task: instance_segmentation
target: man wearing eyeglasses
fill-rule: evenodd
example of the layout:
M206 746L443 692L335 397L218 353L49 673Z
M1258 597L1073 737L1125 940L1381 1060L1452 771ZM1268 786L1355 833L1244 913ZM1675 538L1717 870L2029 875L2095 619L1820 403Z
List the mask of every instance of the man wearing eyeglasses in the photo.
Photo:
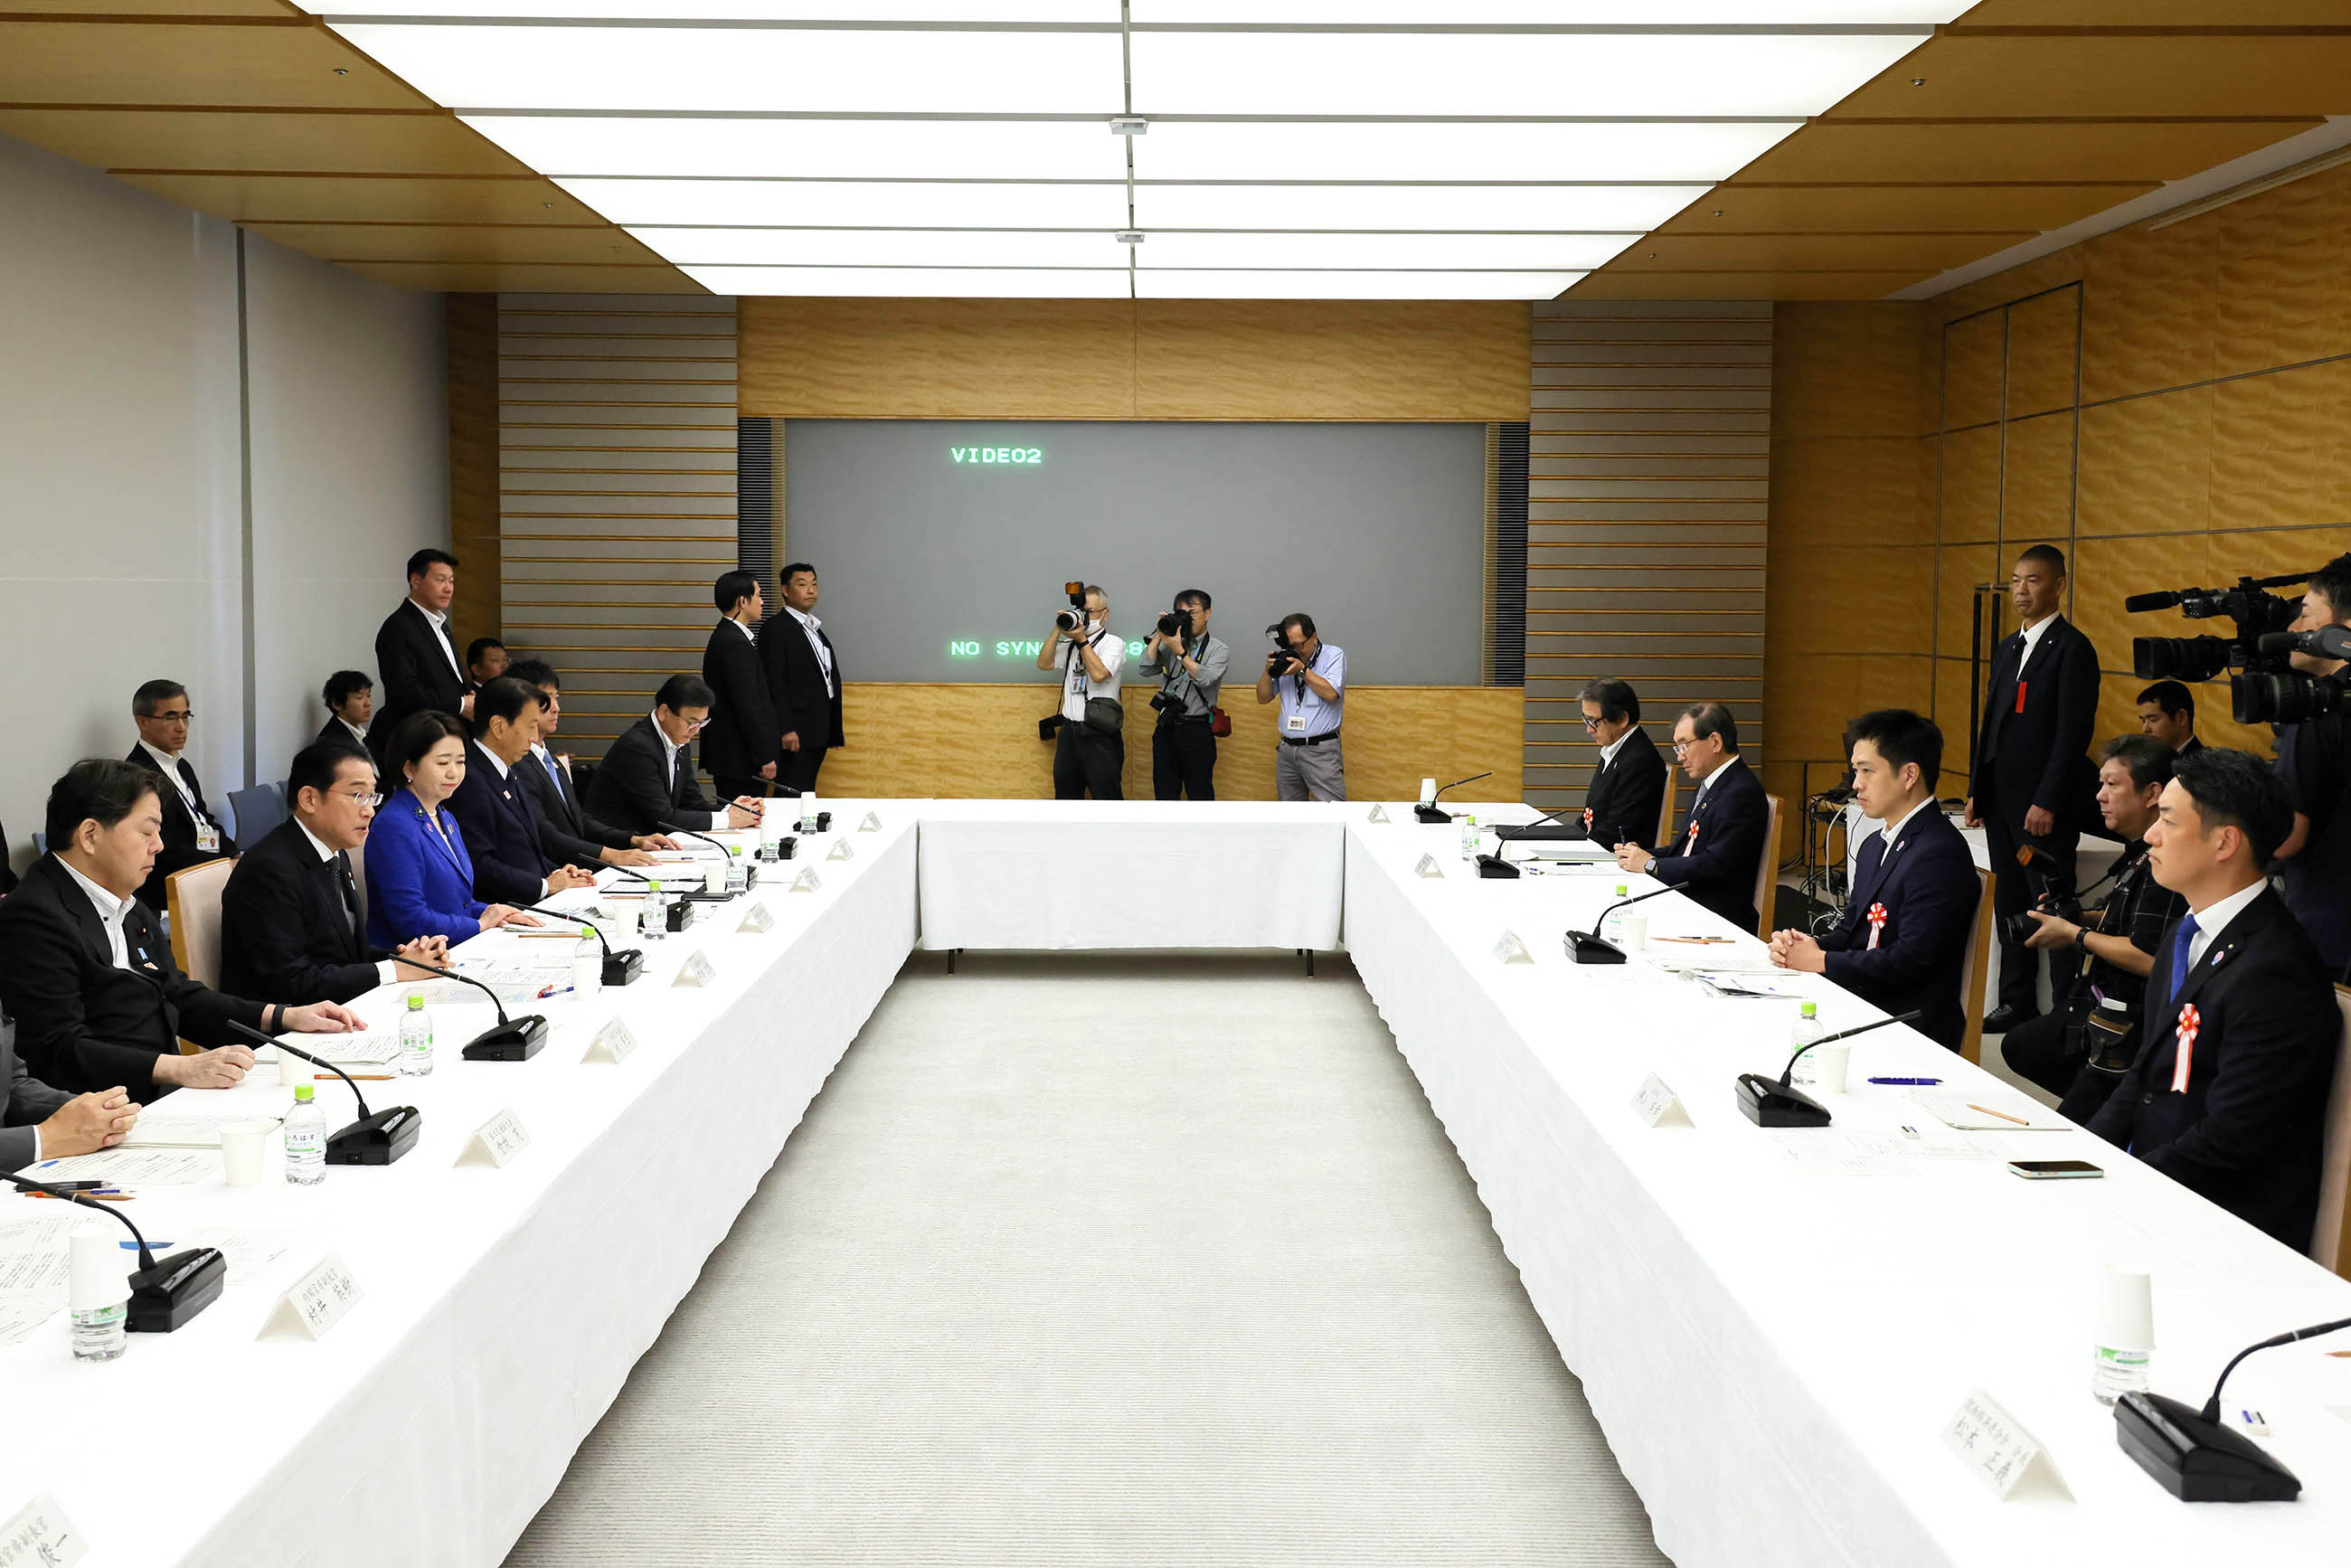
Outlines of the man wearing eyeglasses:
M183 758L194 713L183 685L161 678L143 683L134 694L132 714L141 737L125 759L162 776L162 849L137 896L153 911L165 911L168 876L183 869L241 852L235 841L223 828L206 800L193 767Z
M695 778L691 744L707 725L716 695L698 675L678 674L669 677L657 692L653 711L617 737L596 771L585 801L588 813L631 835L661 833L669 823L695 831L750 827L759 820L759 801L743 796L721 809L704 795Z
M1617 844L1614 854L1622 870L1653 875L1741 929L1754 932L1760 923L1755 894L1770 810L1763 787L1739 756L1735 719L1721 703L1708 702L1690 706L1677 717L1673 733L1673 753L1698 789L1680 840L1652 851L1634 841Z
M1584 728L1600 748L1599 763L1590 782L1581 822L1590 841L1611 845L1630 841L1644 841L1657 831L1668 777L1664 758L1640 725L1640 702L1632 685L1619 679L1604 678L1589 681L1578 696Z
M441 966L448 961L444 937L419 938L392 952L375 948L367 941L364 903L352 857L362 850L381 800L372 759L356 748L329 742L308 747L295 757L287 782L290 816L245 852L223 890L221 907L221 988L234 995L280 998L292 1004L348 1001L381 985L430 977L401 960Z

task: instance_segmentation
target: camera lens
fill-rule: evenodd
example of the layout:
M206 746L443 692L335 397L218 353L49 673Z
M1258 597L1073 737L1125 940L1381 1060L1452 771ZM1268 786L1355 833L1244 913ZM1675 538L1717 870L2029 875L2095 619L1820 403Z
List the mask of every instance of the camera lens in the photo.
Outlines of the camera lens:
M2188 681L2201 681L2215 678L2230 667L2230 643L2213 635L2189 638L2136 638L2133 642L2135 676L2146 680L2171 678Z
M1081 621L1081 615L1074 610L1066 609L1057 612L1055 619L1057 626L1065 632L1073 632L1079 630Z
M2314 677L2293 671L2280 672L2247 672L2231 677L2232 713L2237 722L2293 725L2328 716L2339 708L2346 684L2337 677Z
M1171 611L1161 615L1158 620L1157 628L1162 636L1177 636L1186 623L1187 618L1178 612Z

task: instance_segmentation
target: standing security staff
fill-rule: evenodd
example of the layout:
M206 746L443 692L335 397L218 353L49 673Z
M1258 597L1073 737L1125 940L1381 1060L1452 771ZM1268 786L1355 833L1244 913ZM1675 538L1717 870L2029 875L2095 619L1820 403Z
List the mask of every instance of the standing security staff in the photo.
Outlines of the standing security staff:
M760 797L779 774L781 730L757 644L765 608L761 585L754 573L737 570L720 574L714 586L713 600L723 619L714 629L705 650L701 675L716 695L710 722L704 735L702 759L722 798Z
M2079 807L2093 798L2089 758L2099 686L2098 654L2087 637L2058 613L2067 583L2064 553L2038 544L2022 552L2011 573L2011 593L2022 627L2001 643L1993 658L1987 707L1974 750L1965 821L1986 830L2001 929L2001 986L1997 1009L1983 1021L1985 1033L1999 1033L2037 1016L2041 954L2011 936L2011 926L2031 900L2017 850L2023 845L2049 860L2053 873L2071 881L2080 826Z
M817 572L808 562L792 562L778 574L784 605L759 630L758 644L778 723L783 727L778 737L781 758L778 779L783 794L796 796L814 791L826 750L845 745L841 674L836 650L815 613L820 595Z
M1341 738L1346 673L1343 649L1320 641L1312 617L1301 612L1285 616L1275 630L1282 645L1270 656L1267 670L1257 678L1257 700L1261 706L1280 701L1275 775L1279 800L1346 800Z
M1123 775L1125 755L1121 722L1103 711L1100 724L1090 716L1089 703L1108 702L1111 711L1118 708L1124 643L1106 624L1106 596L1099 585L1087 585L1083 591L1083 612L1077 630L1065 632L1057 618L1050 638L1040 648L1036 664L1040 670L1061 669L1061 693L1053 772L1056 800L1085 799L1090 790L1094 800L1123 800Z
M1185 589L1173 601L1173 613L1183 620L1176 634L1155 628L1147 644L1141 670L1162 678L1162 692L1152 703L1158 715L1152 745L1154 798L1158 800L1213 800L1217 748L1213 731L1217 696L1229 663L1229 646L1208 633L1212 601L1205 590Z

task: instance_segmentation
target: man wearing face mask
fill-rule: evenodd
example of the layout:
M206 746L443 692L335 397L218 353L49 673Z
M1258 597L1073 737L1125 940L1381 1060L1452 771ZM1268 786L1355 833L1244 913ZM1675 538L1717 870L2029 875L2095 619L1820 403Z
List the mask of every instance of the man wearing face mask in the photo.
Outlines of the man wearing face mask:
M1120 674L1125 653L1124 643L1107 628L1107 599L1100 585L1084 586L1081 607L1065 612L1072 626L1057 617L1050 638L1040 648L1037 661L1039 670L1061 669L1061 693L1053 769L1055 799L1123 800L1123 735L1105 711L1089 706L1106 701L1113 710L1119 705Z

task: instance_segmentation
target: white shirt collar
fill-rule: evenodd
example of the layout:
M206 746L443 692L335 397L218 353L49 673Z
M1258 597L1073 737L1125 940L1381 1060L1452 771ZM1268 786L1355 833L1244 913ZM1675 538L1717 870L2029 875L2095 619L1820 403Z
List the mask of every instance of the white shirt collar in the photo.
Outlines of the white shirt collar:
M656 715L649 712L648 718L670 761L674 765L676 755L681 748L681 743L675 743L672 741L660 723Z
M434 610L416 601L412 595L407 601L420 611L436 629L445 626L447 617L446 612Z
M487 746L479 747L482 754L496 770L502 780L511 778L511 766L504 760Z
M1936 804L1931 791L1900 817L1887 821L1880 831L1888 851L1892 849L1897 840L1903 827L1921 810Z
M310 844L321 862L328 862L335 859L338 852L321 840L297 814L289 813L289 817Z
M551 768L555 765L552 755L541 741L534 741L530 748L531 754Z
M2244 911L2271 884L2265 880L2260 880L2194 914L2198 932L2191 937L2189 957L2189 967L2197 964L2226 926Z
M1698 781L1697 794L1701 795L1710 788L1727 770L1731 764L1738 759L1738 753L1732 753L1724 758L1723 762L1710 773Z
M2029 659L2039 640L2060 617L2057 612L2052 612L2032 626L2021 629L2023 658Z
M754 628L741 620L727 616L729 623L735 624L747 639L752 641L756 643L757 634Z
M801 612L788 604L784 608L790 615L805 628L810 631L818 630L821 623L819 618L810 613Z
M157 761L163 771L176 779L178 775L178 767L183 754L172 754L165 752L142 738L139 743L140 747Z
M1638 727L1630 727L1614 741L1602 747L1600 754L1602 768L1605 768L1621 750Z
M355 726L338 713L334 716L338 723L341 724L354 737L363 741L366 737L366 731L359 726Z
M126 969L131 967L127 934L123 927L123 916L131 903L131 899L118 899L81 873L62 856L57 856L57 862L79 887L90 903L107 934L110 961L117 967Z

